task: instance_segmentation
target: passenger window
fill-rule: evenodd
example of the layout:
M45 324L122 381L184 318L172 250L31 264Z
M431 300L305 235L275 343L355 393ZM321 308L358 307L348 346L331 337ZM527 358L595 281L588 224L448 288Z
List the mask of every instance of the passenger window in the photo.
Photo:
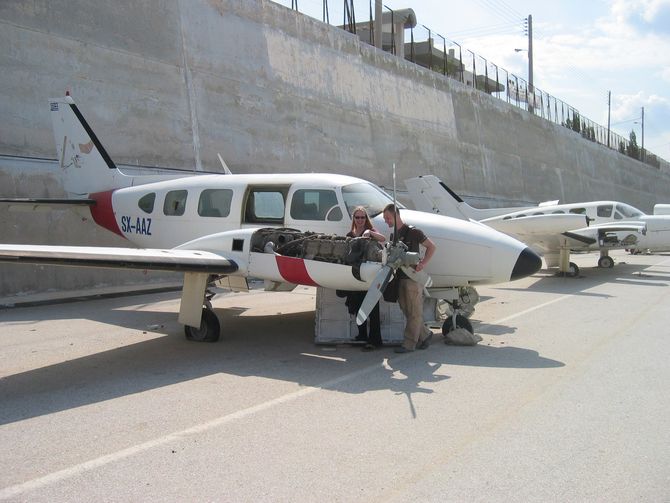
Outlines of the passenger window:
M187 195L187 190L176 190L174 191L170 191L166 194L163 209L164 214L168 216L180 216L184 214Z
M245 221L252 223L283 223L284 217L286 190L280 189L264 189L252 189L248 194L245 212Z
M597 216L599 217L610 218L612 214L613 206L614 205L601 205L597 207Z
M205 189L200 195L198 206L198 215L205 217L227 217L230 213L231 203L233 192L231 189Z
M584 208L573 208L569 210L570 213L577 214L586 214L586 209Z
M339 208L337 198L335 192L331 190L309 189L302 189L296 191L293 195L291 203L290 215L293 219L300 220L318 220L323 221L327 217L329 221L342 220L342 212Z
M146 213L151 214L153 211L156 197L156 193L150 193L141 197L138 202L138 207Z

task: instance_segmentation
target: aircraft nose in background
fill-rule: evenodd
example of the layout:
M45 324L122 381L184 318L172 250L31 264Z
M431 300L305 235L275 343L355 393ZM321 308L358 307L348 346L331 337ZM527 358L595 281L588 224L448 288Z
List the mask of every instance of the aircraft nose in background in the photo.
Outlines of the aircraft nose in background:
M540 270L542 263L541 257L535 252L528 247L526 247L520 254L516 262L510 277L510 281L522 278L531 275Z

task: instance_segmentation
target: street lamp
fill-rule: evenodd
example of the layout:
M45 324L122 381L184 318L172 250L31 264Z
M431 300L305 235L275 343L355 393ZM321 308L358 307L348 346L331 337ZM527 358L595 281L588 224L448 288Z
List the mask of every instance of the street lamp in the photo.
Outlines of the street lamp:
M534 103L533 71L533 52L532 19L532 15L528 15L527 20L526 18L525 22L527 26L528 42L528 49L524 49L514 48L515 52L528 51L528 91ZM533 114L533 107L530 103L530 99L529 98L528 109Z
M636 121L634 122L635 124L641 124L641 142L640 159L643 163L645 161L645 157L644 140L644 107L641 107L641 116L640 118L641 122L639 123Z

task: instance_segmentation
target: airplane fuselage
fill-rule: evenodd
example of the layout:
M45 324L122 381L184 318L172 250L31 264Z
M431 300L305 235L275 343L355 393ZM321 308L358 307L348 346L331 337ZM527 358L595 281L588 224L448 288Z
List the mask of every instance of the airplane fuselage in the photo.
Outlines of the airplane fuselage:
M249 243L233 246L234 236L243 236L245 230L271 227L288 228L325 234L344 235L350 230L352 210L358 205L366 207L376 228L388 238L392 231L383 221L381 211L393 199L374 184L355 177L330 174L297 174L241 175L196 176L138 185L90 195L98 203L90 210L96 222L142 248L191 248L221 253L238 261L250 261ZM439 252L431 261L427 269L435 288L503 282L521 276L517 262L526 245L485 226L448 217L402 209L405 223L421 228L437 245ZM269 258L256 255L253 263L257 268ZM272 276L271 265L261 267L265 276ZM371 279L375 272L370 270L365 279ZM255 270L251 266L248 274L253 275Z

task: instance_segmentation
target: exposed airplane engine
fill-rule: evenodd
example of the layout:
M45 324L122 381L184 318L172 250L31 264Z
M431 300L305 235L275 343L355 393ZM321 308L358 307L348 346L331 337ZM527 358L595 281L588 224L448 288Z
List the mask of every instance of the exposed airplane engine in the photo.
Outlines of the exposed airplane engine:
M272 252L286 256L318 261L350 265L359 264L364 261L377 262L382 262L382 245L374 240L363 238L354 238L335 235L328 235L283 228L264 228L255 232L251 239L251 252Z

